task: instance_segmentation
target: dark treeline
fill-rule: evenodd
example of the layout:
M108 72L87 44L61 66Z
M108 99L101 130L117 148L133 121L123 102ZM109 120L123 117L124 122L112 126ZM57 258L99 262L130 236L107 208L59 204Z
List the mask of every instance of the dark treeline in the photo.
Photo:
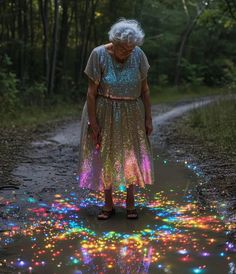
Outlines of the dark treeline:
M236 87L236 2L232 0L177 0L82 0L26 0L6 1L0 0L0 103L2 112L13 109L17 105L26 105L43 104L47 98L58 98L72 100L76 100L86 92L83 71L89 54L93 47L108 42L108 32L110 27L118 18L122 17L139 20L146 34L145 42L143 46L151 65L149 80L151 84L160 86L171 85L179 86L183 85L200 86L198 85Z

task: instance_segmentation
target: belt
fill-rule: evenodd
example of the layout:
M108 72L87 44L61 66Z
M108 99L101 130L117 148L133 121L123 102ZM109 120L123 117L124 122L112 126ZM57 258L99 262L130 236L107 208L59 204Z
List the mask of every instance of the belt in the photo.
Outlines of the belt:
M99 94L98 92L98 96L100 96L111 99L120 100L138 100L136 99L141 98L141 96L139 97L133 98L135 97L121 96L116 96L109 94Z

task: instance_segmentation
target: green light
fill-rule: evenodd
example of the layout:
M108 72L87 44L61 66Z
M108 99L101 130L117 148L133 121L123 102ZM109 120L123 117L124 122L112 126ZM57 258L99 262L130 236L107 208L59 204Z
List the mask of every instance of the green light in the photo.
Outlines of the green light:
M72 260L73 264L78 264L80 261L77 259L75 258Z
M37 202L35 201L37 200L31 197L30 196L27 200L28 200L28 202L33 203Z

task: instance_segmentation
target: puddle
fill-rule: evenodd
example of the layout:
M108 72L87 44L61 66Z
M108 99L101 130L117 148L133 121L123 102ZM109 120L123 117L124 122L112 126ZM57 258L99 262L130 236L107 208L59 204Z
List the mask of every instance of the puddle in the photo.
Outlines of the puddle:
M136 188L136 204L139 214L139 220L127 220L125 216L125 192L114 192L114 200L116 207L116 215L111 219L104 221L98 221L96 217L99 207L103 205L103 193L96 194L78 191L77 182L68 181L66 185L57 183L55 188L50 185L34 195L29 195L23 191L9 191L7 200L7 192L0 193L0 204L2 211L1 215L4 225L0 240L1 244L0 265L1 273L65 273L69 274L92 273L169 273L177 274L198 273L214 274L219 273L235 273L236 247L226 238L231 229L213 212L207 212L200 209L194 198L194 187L199 182L200 178L194 167L185 162L174 161L154 148L154 159L157 182L143 190Z

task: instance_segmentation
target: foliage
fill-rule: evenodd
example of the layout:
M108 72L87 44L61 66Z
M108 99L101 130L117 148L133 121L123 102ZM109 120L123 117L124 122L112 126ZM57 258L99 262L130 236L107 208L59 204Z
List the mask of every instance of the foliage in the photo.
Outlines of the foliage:
M158 82L160 86L164 87L168 85L168 75L164 74L160 74L159 77L159 81Z
M47 89L44 83L42 83L34 82L34 83L29 86L29 87L22 89L22 94L21 98L25 105L30 106L43 106L45 102L46 94Z
M151 66L149 73L149 79L151 86L159 85L165 87L173 85L183 85L187 89L193 88L197 90L200 85L212 86L218 88L224 86L231 90L235 89L236 77L235 73L236 59L236 18L225 2L220 0L192 1L135 0L119 1L104 0L92 1L83 0L79 1L33 1L18 1L3 1L0 7L0 25L1 29L0 44L0 56L5 56L5 65L0 67L1 94L1 111L12 111L16 107L23 105L44 105L47 100L54 104L59 100L78 101L85 96L87 81L83 73L89 53L94 47L108 42L108 32L112 24L118 19L122 17L139 20L145 32L145 41L141 47L145 52ZM58 18L56 19L56 3L59 3Z
M232 60L228 59L224 59L224 64L223 68L225 84L228 86L229 90L236 90L236 66Z
M199 65L191 63L186 59L184 58L182 58L181 63L182 71L184 76L185 84L186 82L189 83L191 85L196 87L202 85L204 77L203 78L204 65Z
M16 107L17 107L19 103L18 94L19 92L17 88L18 81L15 74L7 70L8 66L12 64L10 59L9 56L5 55L2 58L1 62L0 73L0 113L11 112L13 112Z

